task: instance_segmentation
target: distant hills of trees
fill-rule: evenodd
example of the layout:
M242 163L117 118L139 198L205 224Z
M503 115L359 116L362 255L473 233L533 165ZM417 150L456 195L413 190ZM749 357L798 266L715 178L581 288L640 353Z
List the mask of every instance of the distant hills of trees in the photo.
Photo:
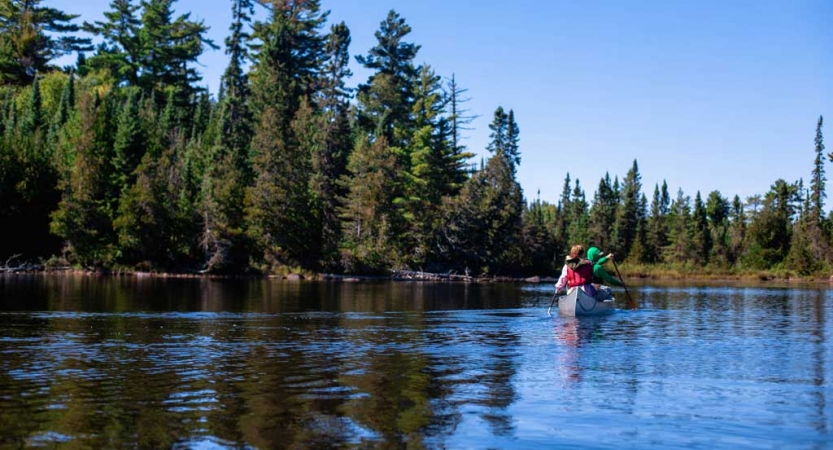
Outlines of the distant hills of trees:
M521 161L520 128L512 110L497 106L490 124L489 159L476 164L460 139L471 119L465 108L466 88L414 61L421 47L407 40L412 28L392 10L376 31L377 44L355 59L373 73L356 89L348 88L350 31L345 23L330 24L318 0L230 1L234 17L224 46L229 59L216 99L203 89L195 63L204 50L218 46L207 38L205 24L173 12L174 0L113 0L103 22L77 22L78 17L43 5L41 0L0 0L0 230L0 256L18 254L86 267L222 273L308 271L376 273L403 268L496 275L554 273L571 243L597 245L626 262L726 270L779 268L806 275L830 269L831 218L824 213L825 183L822 117L817 122L814 168L809 182L777 180L765 195L729 199L719 192L671 193L665 181L646 198L636 160L622 179L605 174L589 202L579 181L566 177L558 204L526 199L515 175ZM51 64L57 57L77 53L76 65L60 68ZM253 21L255 6L269 10L264 21ZM99 37L100 45L77 35L83 31Z

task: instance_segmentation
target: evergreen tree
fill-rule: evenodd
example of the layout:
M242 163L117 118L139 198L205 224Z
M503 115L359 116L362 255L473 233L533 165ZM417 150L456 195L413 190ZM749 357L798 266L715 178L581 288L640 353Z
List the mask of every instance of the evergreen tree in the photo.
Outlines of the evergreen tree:
M447 102L450 108L449 125L451 128L449 133L451 140L452 157L450 159L453 166L448 172L456 174L452 182L456 192L459 189L468 177L467 170L465 169L468 160L474 156L474 154L466 151L466 146L462 144L463 138L463 131L469 130L468 125L477 117L468 115L469 111L461 106L470 100L464 96L468 90L459 86L453 74L447 85Z
M667 184L664 179L661 192L658 185L655 185L651 206L651 211L648 225L649 229L649 233L648 240L651 253L649 257L649 261L654 263L664 261L663 252L668 244L668 227L667 218L670 206L670 201L668 193Z
M823 156L824 154L824 148L822 131L823 121L823 115L818 118L815 140L815 157L810 190L811 200L811 217L817 224L821 224L824 201L826 197L825 186L826 181ZM833 154L829 154L828 158L833 160Z
M112 0L109 5L111 9L102 13L107 21L97 21L93 23L84 23L84 30L101 37L103 41L98 47L96 53L88 60L83 61L90 68L107 70L120 84L124 83L133 86L138 86L140 71L143 65L142 54L142 45L139 34L142 23L137 16L140 6L134 4L132 0Z
M341 225L338 213L340 206L340 199L345 197L347 192L339 181L346 173L347 161L352 145L352 131L350 121L349 99L352 91L346 85L346 79L353 75L349 67L349 54L348 49L351 41L350 32L344 22L331 26L325 49L325 63L321 81L322 86L319 103L323 116L323 144L319 147L320 151L313 154L311 187L319 212L322 233L321 239L322 266L331 269L336 269L339 263L338 246L341 239Z
M309 123L315 114L310 101L315 93L319 78L319 70L325 49L325 37L319 33L326 17L317 0L304 1L276 0L269 3L270 15L268 22L255 22L254 66L251 73L252 89L251 105L256 118L251 149L254 185L248 189L246 197L246 217L249 224L248 234L254 241L268 264L274 266L302 264L311 268L317 261L319 249L310 248L310 227L313 223L312 197L309 188L311 179L312 149L302 147L294 131L293 122Z
M210 123L207 135L210 143L205 160L205 171L201 181L199 209L202 227L200 242L206 272L240 271L248 262L249 242L245 235L244 209L245 193L250 171L248 164L249 145L252 139L251 116L249 109L250 92L248 78L243 67L249 57L247 46L250 36L245 27L251 20L253 6L250 0L233 0L233 17L229 35L225 42L230 61L221 80L222 89L220 104L214 109L215 117Z
M451 192L450 182L455 175L446 173L446 169L454 167L446 160L452 153L449 136L440 132L448 129L439 124L445 120L442 116L445 106L445 99L442 93L441 79L427 65L420 68L420 77L416 87L413 116L415 129L407 153L411 155L410 168L405 174L404 192L406 197L397 200L403 205L405 218L409 225L406 248L411 249L411 263L421 264L428 258L432 245L432 238L442 198Z
M707 198L705 206L712 238L712 246L711 253L709 258L712 263L725 267L730 264L730 249L729 222L730 212L731 206L726 198L721 195L719 191L712 191Z
M342 181L348 191L341 210L343 229L344 247L342 265L347 273L376 272L389 268L390 262L396 259L395 235L390 230L397 229L396 222L401 220L393 202L394 198L399 197L399 186L395 181L396 175L401 169L396 158L390 150L383 135L370 144L366 138L362 137L357 141L356 147L349 157L348 174Z
M685 263L691 261L693 243L691 233L691 216L690 197L684 195L683 190L679 188L676 199L671 204L668 218L669 224L669 244L664 251L664 258L667 263Z
M519 136L519 130L514 118L514 113L510 110L508 115L501 106L494 113L493 120L489 127L491 131L490 138L490 143L487 149L494 154L506 159L509 166L514 172L520 163L520 155L518 150Z
M32 82L38 73L44 73L56 68L48 63L59 57L70 53L89 49L90 40L70 35L80 29L71 22L79 16L66 13L55 8L40 6L43 0L0 0L0 84L26 85Z
M39 81L37 76L32 83L29 97L26 105L25 112L20 123L20 135L24 137L32 136L38 130L40 130L44 122L43 117L42 99Z
M559 202L556 206L556 217L553 225L553 229L552 233L555 241L556 249L555 256L558 260L555 262L560 263L561 258L571 244L569 241L568 231L569 221L568 212L572 210L571 201L571 179L568 172L563 185Z
M693 250L692 255L694 263L698 265L704 265L708 263L708 259L711 251L712 241L711 235L708 224L706 210L699 191L698 191L694 200L692 240Z
M652 256L652 250L649 246L647 235L647 224L648 204L646 195L642 194L639 201L637 221L637 227L635 237L629 257L631 261L639 263L646 263L650 261Z
M548 206L539 199L523 209L523 239L522 243L524 250L524 255L523 268L527 273L544 274L549 274L553 272L553 266L552 262L555 249L555 244L551 235L547 229L545 223L545 211Z
M633 165L626 175L621 188L621 197L622 201L617 218L617 222L616 229L619 242L617 244L621 246L617 251L617 254L621 254L621 259L626 259L635 238L638 219L638 212L641 190L641 176L639 173L637 161L634 160Z
M789 249L792 231L792 221L797 209L796 203L800 201L798 183L791 183L779 179L772 186L763 199L762 206L749 225L748 232L750 243L746 256L746 263L752 267L762 269L769 268L783 261Z
M593 204L590 209L588 231L588 244L604 249L610 248L611 244L611 235L616 219L616 214L619 200L614 194L612 187L612 182L608 172L600 181L599 186L594 196Z
M504 274L517 270L522 260L519 246L523 240L522 220L523 200L520 186L514 179L513 171L506 158L494 156L487 161L485 168L472 176L464 185L460 193L446 213L443 240L449 248L450 259L458 271L477 274Z
M75 78L72 72L70 73L62 91L60 102L52 124L53 129L59 128L65 124L69 117L70 112L74 109L75 103Z
M355 58L365 68L374 71L366 83L359 85L357 97L359 104L359 124L366 132L375 132L377 137L384 136L390 147L403 149L413 130L411 115L414 100L412 84L417 75L418 71L413 62L421 46L402 41L411 31L411 27L395 11L391 10L375 35L378 43L365 55L360 55ZM408 155L403 155L406 161Z
M581 187L580 180L576 179L569 204L570 208L566 210L566 217L568 221L567 228L567 246L578 244L585 245L588 241L588 224L589 220L588 207L584 191Z
M114 263L118 255L112 223L112 213L108 199L109 191L110 166L105 149L106 135L109 131L107 124L107 109L93 96L88 93L80 96L77 112L71 115L68 123L61 133L59 146L67 146L73 154L73 165L69 177L61 184L62 196L57 209L51 215L51 231L65 241L65 249L72 261L76 262L86 267L107 267Z
M135 89L131 89L126 92L126 98L118 115L115 139L112 148L112 166L111 193L115 196L122 196L136 180L134 172L142 159L146 148L146 136L143 132L139 112L139 92Z
M743 247L746 239L746 219L743 204L738 195L735 196L732 202L730 217L730 232L729 240L730 244L729 257L729 262L734 264L741 259Z

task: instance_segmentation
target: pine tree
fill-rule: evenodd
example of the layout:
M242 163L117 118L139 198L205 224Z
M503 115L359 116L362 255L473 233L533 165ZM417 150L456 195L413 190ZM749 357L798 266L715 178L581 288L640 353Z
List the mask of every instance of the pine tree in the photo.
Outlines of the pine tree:
M55 8L39 6L43 0L1 0L0 5L0 84L26 85L32 82L38 73L43 73L56 69L48 63L54 59L73 52L89 50L90 40L70 35L80 29L71 22L79 16L68 14Z
M98 46L97 52L87 61L85 57L84 65L90 68L105 69L120 83L125 83L131 86L138 86L140 71L143 65L142 56L142 43L139 36L141 22L137 17L140 6L134 5L132 0L112 0L109 5L111 9L103 13L107 21L97 21L93 23L85 22L83 26L84 30L102 38L104 42ZM79 61L83 54L79 53Z

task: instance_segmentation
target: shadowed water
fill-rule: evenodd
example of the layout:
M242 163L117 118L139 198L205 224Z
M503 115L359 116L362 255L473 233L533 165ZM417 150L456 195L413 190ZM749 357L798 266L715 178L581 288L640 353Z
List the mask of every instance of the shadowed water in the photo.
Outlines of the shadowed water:
M641 307L594 319L547 317L552 286L510 284L348 283L21 276L0 278L0 448L31 446L77 448L543 448L832 448L833 304L830 291L813 287L757 285L687 286L634 286L631 290Z

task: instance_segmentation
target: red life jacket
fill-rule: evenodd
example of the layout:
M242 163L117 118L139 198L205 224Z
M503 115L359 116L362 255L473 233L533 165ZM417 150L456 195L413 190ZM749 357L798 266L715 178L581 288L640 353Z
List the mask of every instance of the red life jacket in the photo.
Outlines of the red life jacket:
M570 288L591 284L593 276L593 265L589 263L581 265L575 270L569 267L567 271L567 283Z

